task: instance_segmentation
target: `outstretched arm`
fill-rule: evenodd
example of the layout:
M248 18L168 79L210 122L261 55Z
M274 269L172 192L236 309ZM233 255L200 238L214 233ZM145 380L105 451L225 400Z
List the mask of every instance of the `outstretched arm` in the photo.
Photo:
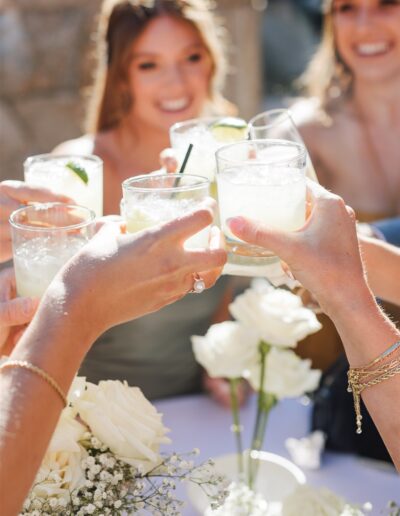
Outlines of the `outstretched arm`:
M11 355L11 359L30 362L50 375L66 393L86 353L96 338L108 328L158 309L181 298L193 288L193 272L199 272L208 287L212 286L221 272L227 256L221 248L219 231L214 234L209 250L185 250L183 244L186 239L212 222L212 212L206 208L156 228L137 234L121 235L117 225L107 225L75 256L64 267L53 281L41 301L38 311L26 332ZM63 404L58 392L39 376L26 369L16 367L4 369L0 372L0 390L2 394L0 408L0 504L3 516L10 516L18 513L33 481L59 417Z
M381 312L367 283L362 264L356 231L354 214L345 204L341 198L330 193L318 185L309 184L313 199L313 208L309 219L301 230L289 233L270 230L261 223L238 217L231 220L230 228L235 235L248 242L271 249L283 260L287 263L295 277L316 296L322 308L334 322L342 339L351 368L364 366L377 357L400 339L400 333L387 317ZM398 402L400 398L400 374L393 377L363 391L362 397L398 469L400 470L400 406Z

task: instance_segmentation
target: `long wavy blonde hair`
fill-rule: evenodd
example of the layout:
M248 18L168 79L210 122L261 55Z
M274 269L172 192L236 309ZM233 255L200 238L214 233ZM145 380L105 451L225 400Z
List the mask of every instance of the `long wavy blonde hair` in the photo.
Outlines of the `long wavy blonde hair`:
M224 54L225 30L213 15L210 9L213 5L207 0L105 0L101 8L97 38L97 68L89 102L86 120L86 130L91 133L107 130L116 127L129 110L134 101L126 89L126 83L131 45L152 20L163 15L169 15L190 23L198 32L208 50L212 63L212 75L209 89L210 111L217 113L232 112L232 106L220 93L223 87L227 70L227 63Z
M320 101L321 107L325 108L330 101L347 96L351 94L353 79L353 75L351 71L339 54L335 40L333 4L335 0L325 0L323 5L324 11L323 31L321 43L301 78L299 79L298 83L308 96L317 97Z

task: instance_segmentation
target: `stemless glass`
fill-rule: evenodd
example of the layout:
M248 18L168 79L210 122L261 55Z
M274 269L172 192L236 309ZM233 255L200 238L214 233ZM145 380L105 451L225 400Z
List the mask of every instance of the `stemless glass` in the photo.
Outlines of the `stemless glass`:
M37 204L15 210L10 217L14 265L18 296L24 296L41 297L44 292L60 268L94 235L95 227L94 223L95 217L94 212L85 207L56 203Z
M249 121L249 134L251 139L282 139L295 142L301 144L305 147L304 142L294 122L290 112L288 109L272 109L257 115ZM318 183L317 175L308 152L307 153L307 159L306 176Z
M143 175L130 178L122 182L123 198L121 205L121 214L126 219L127 231L132 233L161 224L182 216L199 208L209 194L209 188L210 182L204 177L186 174L179 174ZM207 248L209 244L209 226L191 237L185 243L185 248Z
M233 235L226 224L227 219L237 216L242 216L261 221L272 228L290 231L300 228L305 223L306 193L305 168L306 164L306 151L303 145L285 140L250 140L225 146L216 152L217 166L217 181L220 223L225 236L228 253L228 264L224 273L252 276L261 276L268 275L268 267L279 259L270 251L254 245L247 244Z
M101 216L103 211L103 162L99 157L95 156L73 155L63 155L44 154L28 157L24 163L24 172L25 180L28 184L51 188L58 193L62 193L72 198L78 205L85 206L95 212L97 216Z
M215 127L218 123L228 119L225 117L211 117L207 118L197 118L174 124L170 129L170 137L171 145L176 151L178 161L181 165L190 144L194 145L185 169L185 173L198 175L206 177L210 182L210 191L212 196L216 197L216 190L215 181L216 169L215 152L224 145L243 139L247 134L247 124L242 130L228 127L226 131L222 130L219 126L219 131L215 131Z

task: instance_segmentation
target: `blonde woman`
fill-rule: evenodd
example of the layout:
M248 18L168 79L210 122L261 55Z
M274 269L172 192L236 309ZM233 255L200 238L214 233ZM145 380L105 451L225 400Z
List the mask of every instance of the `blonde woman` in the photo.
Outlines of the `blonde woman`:
M62 144L56 149L56 153L94 153L104 160L104 186L105 214L118 213L121 196L121 182L129 177L150 172L159 168L159 156L161 151L169 146L169 127L176 122L204 115L230 113L233 106L220 95L226 71L222 42L223 30L214 18L208 0L105 0L101 13L98 36L99 63L87 121L88 135ZM201 371L194 358L190 343L190 335L204 333L210 324L227 317L225 307L230 299L226 279L222 278L213 289L198 295L192 295L160 312L110 330L93 346L82 367L82 373L93 382L108 378L126 379L129 383L140 386L148 397L153 398L198 391L202 383ZM224 384L203 378L209 390L225 398Z
M355 209L358 220L366 222L400 214L400 0L327 0L325 4L324 32L322 42L304 77L305 86L312 101L294 106L294 112L302 135L309 150L321 183L339 194Z

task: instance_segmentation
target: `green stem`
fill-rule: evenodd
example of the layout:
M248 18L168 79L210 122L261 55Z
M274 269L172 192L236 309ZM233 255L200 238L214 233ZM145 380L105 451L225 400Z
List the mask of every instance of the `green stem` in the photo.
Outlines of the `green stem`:
M264 402L260 420L257 438L257 443L260 447L255 451L258 451L262 449L265 436L266 427L271 409L273 408L276 403L276 399L274 395L264 392L263 397ZM252 478L251 480L253 485L257 476L259 464L259 460L256 459L251 460L252 466Z
M265 431L266 421L268 416L267 403L267 395L264 391L264 386L266 366L266 359L271 347L268 343L261 341L259 345L260 361L261 366L260 369L260 378L258 395L257 410L256 418L253 435L248 461L248 484L251 490L254 483L256 470L255 465L256 461L251 458L251 453L253 450L260 451L263 441Z
M240 382L240 378L229 379L230 388L231 406L233 421L232 431L234 432L237 450L238 470L239 476L239 480L243 478L244 471L243 460L243 453L242 438L240 421L239 412L238 389Z

